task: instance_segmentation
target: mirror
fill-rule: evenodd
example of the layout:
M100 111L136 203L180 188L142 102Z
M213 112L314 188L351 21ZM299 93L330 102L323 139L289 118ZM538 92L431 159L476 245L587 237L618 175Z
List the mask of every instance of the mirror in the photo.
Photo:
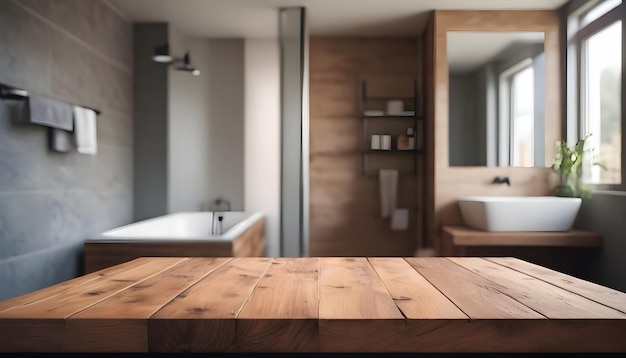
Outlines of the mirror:
M449 70L449 166L545 167L545 73L544 32L525 32L521 31L487 32L447 31L447 49Z

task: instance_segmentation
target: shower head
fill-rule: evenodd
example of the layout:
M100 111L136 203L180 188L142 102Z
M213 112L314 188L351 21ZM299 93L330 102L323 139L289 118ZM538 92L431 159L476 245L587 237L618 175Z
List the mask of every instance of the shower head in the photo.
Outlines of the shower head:
M168 65L177 64L176 70L190 72L196 76L200 75L200 71L193 66L190 61L190 57L189 52L186 52L183 58L175 57L170 55L169 50L169 46L170 45L167 44L156 47L152 56L152 61Z
M169 46L170 45L167 44L156 47L152 56L152 60L159 63L170 64L174 62L176 60L169 53Z
M200 75L200 71L193 66L190 62L190 57L189 52L186 52L182 60L182 63L175 69L182 71L187 71L192 73L192 74L196 76Z

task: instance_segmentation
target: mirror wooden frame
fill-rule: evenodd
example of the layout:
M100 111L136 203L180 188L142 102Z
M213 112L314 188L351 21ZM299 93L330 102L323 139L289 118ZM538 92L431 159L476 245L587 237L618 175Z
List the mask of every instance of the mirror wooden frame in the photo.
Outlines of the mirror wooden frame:
M438 13L435 29L436 37L434 49L436 62L435 92L435 123L436 133L435 163L439 167L449 167L449 72L447 56L447 32L452 31L479 31L483 32L494 31L516 31L543 32L546 63L545 133L545 162L548 167L554 160L555 143L561 138L562 119L561 114L561 78L559 46L559 20L557 14L551 11L443 11Z
M561 83L564 65L561 50L562 34L561 36L559 10L434 10L424 35L424 49L425 53L424 72L425 127L424 138L425 151L424 204L424 230L419 242L435 249L438 255L451 254L451 248L441 240L441 226L446 225L464 225L458 206L457 197L465 195L550 195L554 186L553 172L549 167L553 161L556 143L562 136L564 90ZM545 167L489 167L483 166L449 167L449 114L447 44L447 31L518 31L545 32L544 40L547 76L546 80L545 117ZM494 186L493 179L498 176L511 177L511 186Z

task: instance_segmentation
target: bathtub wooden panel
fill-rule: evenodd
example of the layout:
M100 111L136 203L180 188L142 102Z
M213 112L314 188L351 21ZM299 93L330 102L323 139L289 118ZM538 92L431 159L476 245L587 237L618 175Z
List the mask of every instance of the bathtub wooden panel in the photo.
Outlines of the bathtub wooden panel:
M232 256L237 257L260 257L266 255L266 244L264 236L265 230L265 218L260 219L234 241L232 245Z
M84 266L85 274L91 273L111 266L120 264L141 257L258 257L265 256L266 245L265 234L265 218L261 218L234 240L225 240L221 242L209 242L197 241L177 242L176 240L159 242L132 241L120 242L102 242L92 241L84 243L84 252L85 262Z
M91 273L99 270L108 267L132 260L141 257L204 257L225 257L232 256L232 242L225 242L216 243L198 242L132 242L104 243L86 242L84 246L85 264L85 273Z

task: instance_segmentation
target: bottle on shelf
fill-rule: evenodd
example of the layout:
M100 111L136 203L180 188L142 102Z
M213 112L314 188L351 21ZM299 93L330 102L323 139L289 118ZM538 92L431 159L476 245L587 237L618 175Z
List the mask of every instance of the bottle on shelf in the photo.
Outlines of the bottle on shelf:
M384 150L391 150L391 135L387 134L385 134L381 136L381 149Z
M374 133L371 137L371 149L374 150L380 150L381 148L381 135L375 134Z
M406 134L402 134L398 136L397 141L397 149L400 150L410 150L414 149L415 145L415 139L413 135L413 128L408 128L406 132Z
M407 129L408 145L408 149L411 150L415 149L415 137L413 128L409 128Z

